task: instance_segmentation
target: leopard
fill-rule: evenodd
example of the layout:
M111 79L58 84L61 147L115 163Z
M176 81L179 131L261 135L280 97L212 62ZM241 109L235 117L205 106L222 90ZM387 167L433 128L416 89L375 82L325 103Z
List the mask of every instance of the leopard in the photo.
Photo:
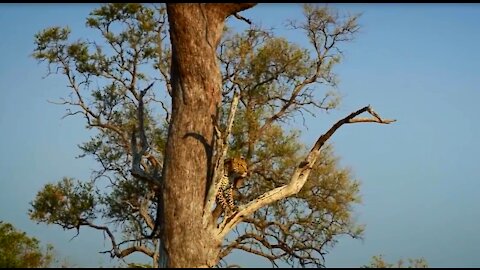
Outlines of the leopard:
M228 213L236 210L236 206L234 202L234 188L238 189L246 178L248 174L248 168L247 163L244 157L240 156L241 157L237 157L226 159L224 163L224 174L220 182L219 189L217 193L217 198L224 210Z

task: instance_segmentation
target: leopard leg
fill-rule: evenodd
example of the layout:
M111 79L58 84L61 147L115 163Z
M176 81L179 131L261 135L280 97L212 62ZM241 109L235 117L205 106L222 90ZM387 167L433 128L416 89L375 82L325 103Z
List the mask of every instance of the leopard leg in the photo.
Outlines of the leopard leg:
M227 190L228 196L227 195L229 206L232 210L236 210L236 206L234 202L234 196L233 198L234 193L233 192L233 188L231 187Z
M228 204L222 191L220 191L219 193L218 191L217 198L225 212L228 212L229 209Z

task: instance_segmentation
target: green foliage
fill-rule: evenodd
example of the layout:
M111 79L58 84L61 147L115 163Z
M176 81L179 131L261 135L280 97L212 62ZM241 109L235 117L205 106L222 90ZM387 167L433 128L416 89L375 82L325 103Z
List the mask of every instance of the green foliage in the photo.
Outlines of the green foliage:
M92 220L96 217L94 212L95 202L92 183L83 183L79 181L75 182L69 178L65 178L56 184L47 184L37 194L35 200L31 203L32 207L29 212L31 219L40 222L44 222L48 224L57 224L67 229L78 228L78 226L88 220Z
M377 256L373 256L371 261L369 265L366 265L361 268L428 268L428 264L426 260L424 258L412 259L408 259L408 263L409 264L405 265L404 260L400 259L396 264L386 262L383 257L383 255L379 255Z
M26 268L49 267L53 260L53 246L48 245L44 251L40 247L39 242L36 238L27 236L26 232L21 232L16 229L11 224L0 221L0 268Z

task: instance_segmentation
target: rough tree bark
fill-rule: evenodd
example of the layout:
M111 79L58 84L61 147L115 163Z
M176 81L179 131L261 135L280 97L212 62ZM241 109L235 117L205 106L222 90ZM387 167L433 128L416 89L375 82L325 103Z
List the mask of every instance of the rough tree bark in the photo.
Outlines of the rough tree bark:
M247 3L230 4L167 4L167 9L172 49L171 81L172 85L172 111L163 170L162 196L160 210L162 214L161 221L161 266L174 267L210 267L216 264L221 242L214 236L214 227L205 229L202 223L202 216L207 184L209 178L212 159L212 145L217 108L221 105L221 76L216 55L216 49L222 35L225 19L229 16L255 5Z

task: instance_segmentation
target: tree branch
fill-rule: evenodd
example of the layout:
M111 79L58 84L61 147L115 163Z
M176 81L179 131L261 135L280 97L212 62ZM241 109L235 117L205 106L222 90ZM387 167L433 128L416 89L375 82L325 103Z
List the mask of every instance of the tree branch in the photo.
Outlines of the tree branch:
M267 205L279 200L295 194L299 192L305 183L320 153L321 148L325 143L343 124L364 122L370 122L384 124L388 124L396 121L397 120L384 119L380 118L373 110L370 106L366 106L352 113L346 117L340 120L331 127L327 132L320 136L306 157L305 160L298 165L293 174L289 183L280 187L274 189L267 192L245 205L241 205L236 213L220 227L218 234L221 239L240 222L246 217L252 214L259 209ZM354 118L365 112L371 114L375 118L368 118L368 121L363 118Z
M317 18L318 14L307 12L306 16L307 22L301 25L297 25L291 21L290 26L294 29L301 29L306 31L308 37L315 50L316 58L312 63L312 68L314 69L314 73L295 86L292 91L289 99L281 99L284 103L280 109L270 117L264 123L255 134L255 138L260 137L263 132L271 126L273 122L277 121L289 113L289 109L296 110L297 105L312 104L316 106L315 102L303 103L298 104L297 98L302 96L302 90L307 86L319 82L323 79L323 81L334 85L334 74L331 73L331 67L334 61L327 61L328 58L332 58L336 55L328 54L332 48L339 50L337 46L339 42L350 40L352 35L359 30L356 21L356 16L346 22L339 22L337 16L327 21L325 17L320 19L327 22L319 25L316 23L320 18ZM331 31L329 25L335 26L341 24ZM320 44L323 40L323 46ZM316 107L322 108L320 105Z
M131 253L138 252L144 253L146 255L153 258L154 254L154 251L151 250L144 246L132 246L121 251L120 254L117 255L118 258L123 258L131 254Z
M150 257L153 257L155 252L151 250L144 246L132 246L123 250L120 250L115 240L115 238L113 234L108 227L96 225L88 221L84 220L81 223L81 225L86 225L92 228L99 230L101 230L107 233L111 241L112 245L112 251L113 251L112 257L123 258L129 255L134 252L141 252ZM102 253L112 253L111 251L106 251L108 252L99 252Z
M241 11L251 8L257 4L255 3L224 3L220 4L209 4L215 7L223 13L225 17L227 17L231 15L233 15Z
M230 136L239 100L241 94L237 91L234 93L231 105L227 122L227 126L223 136L217 126L215 124L216 138L216 161L214 169L212 181L210 185L209 190L206 197L206 202L204 207L203 218L203 223L205 227L207 225L209 220L212 220L212 214L211 210L216 198L216 194L219 188L219 184L222 177L224 177L224 161L227 154L228 148L228 137Z
M240 20L244 21L250 25L252 24L251 20L248 19L242 16L237 13L233 14L235 18L239 19Z
M157 175L158 169L158 162L153 155L147 155L148 160L154 167L152 174L147 173L141 166L143 157L146 153L149 147L147 139L145 134L144 119L144 104L143 99L148 90L154 85L154 81L147 87L141 91L138 97L138 105L137 112L138 128L134 128L132 131L131 143L132 155L132 166L131 173L133 176L145 181L153 186L156 191L158 191L158 179ZM138 150L137 145L137 139L136 137L137 129L140 137L140 150Z
M153 220L149 213L148 212L148 204L149 200L147 195L147 198L142 201L139 208L139 213L140 215L144 220L148 227L152 230L153 230L155 225ZM156 190L155 193L157 193Z

